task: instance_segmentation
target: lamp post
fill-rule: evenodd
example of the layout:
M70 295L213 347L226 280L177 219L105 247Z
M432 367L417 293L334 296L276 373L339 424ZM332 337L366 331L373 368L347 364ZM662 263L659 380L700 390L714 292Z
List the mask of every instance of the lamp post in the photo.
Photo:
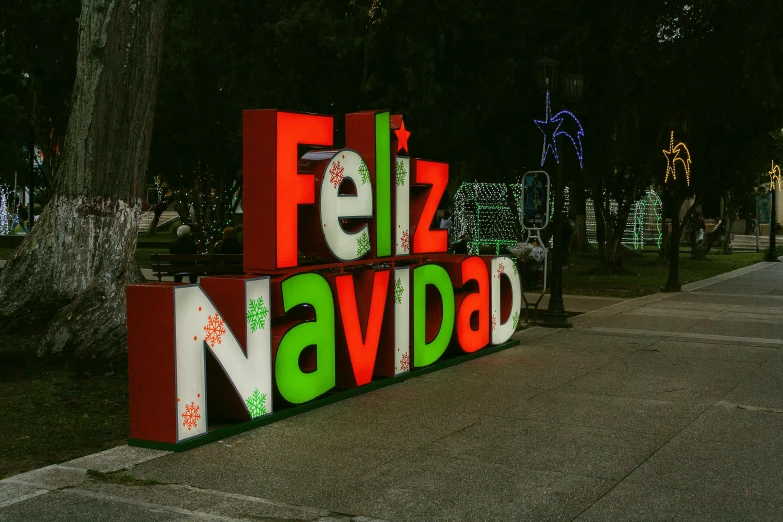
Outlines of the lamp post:
M670 238L669 261L669 274L666 286L666 292L677 292L681 291L682 285L680 281L678 269L679 265L679 254L680 232L679 213L680 207L679 192L679 188L675 182L669 198L670 204L671 234Z
M770 181L770 194L771 198L770 219L770 225L769 248L765 260L769 262L777 262L778 258L776 244L776 234L777 216L776 207L777 199L776 195L780 188L781 182L781 170L779 166L775 165L773 160L771 170L769 171Z
M582 129L580 124L573 114L562 111L551 118L550 94L557 91L560 83L559 62L545 56L536 63L536 79L538 88L547 94L546 120L535 122L544 135L544 147L542 157L542 167L546 162L549 151L553 148L553 156L556 163L555 169L554 200L554 214L550 226L553 232L551 285L549 304L543 323L545 327L566 328L571 327L564 305L562 293L563 237L564 213L563 191L564 187L563 165L558 154L564 154L562 146L562 136L567 135L576 148L578 142L577 155L581 164L582 156L581 143ZM577 73L563 76L563 87L561 91L564 99L577 102L581 97L583 88L583 77ZM567 129L561 129L567 119L566 115L579 126L576 136L572 136ZM551 139L552 143L547 142Z

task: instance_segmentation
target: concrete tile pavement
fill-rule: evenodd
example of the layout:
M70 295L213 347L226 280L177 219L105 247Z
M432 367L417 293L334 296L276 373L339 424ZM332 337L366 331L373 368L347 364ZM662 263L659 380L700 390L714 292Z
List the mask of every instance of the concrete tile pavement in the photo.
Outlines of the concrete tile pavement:
M775 520L783 518L783 344L777 319L783 312L783 265L761 264L687 287L682 294L658 294L630 301L565 299L567 308L585 312L572 319L575 329L558 331L534 328L517 333L522 345L376 391L184 453L171 454L126 448L0 481L0 520L56 519L147 520L423 520Z

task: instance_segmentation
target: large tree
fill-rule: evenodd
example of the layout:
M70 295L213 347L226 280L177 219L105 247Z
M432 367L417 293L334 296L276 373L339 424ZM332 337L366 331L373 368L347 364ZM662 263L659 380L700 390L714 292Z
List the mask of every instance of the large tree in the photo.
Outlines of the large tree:
M105 355L125 351L125 285L143 281L134 258L145 172L147 167L158 76L163 46L167 0L82 0L76 64L76 76L62 162L54 180L54 193L38 224L11 258L0 275L0 327L6 333L17 332L34 336L39 354L64 352L80 356Z

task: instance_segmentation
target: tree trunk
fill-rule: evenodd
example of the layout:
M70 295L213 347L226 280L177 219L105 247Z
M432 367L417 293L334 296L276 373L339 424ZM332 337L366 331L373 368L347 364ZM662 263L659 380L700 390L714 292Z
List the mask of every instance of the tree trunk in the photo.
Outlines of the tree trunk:
M600 179L595 182L594 199L594 210L596 226L596 238L600 262L606 262L606 218L604 210L604 204L603 183Z
M617 269L622 269L623 263L622 257L623 251L623 246L622 242L625 231L627 225L631 207L635 200L634 198L628 198L628 200L621 205L618 204L618 208L614 226L612 228L610 236L610 242L607 254L607 263L611 266Z
M125 286L144 281L134 259L143 191L143 181L148 161L153 115L163 44L167 0L82 0L76 66L77 72L63 160L56 176L53 198L43 213L38 224L11 258L0 276L0 329L34 336L38 355L60 353L92 358L120 354L126 349Z

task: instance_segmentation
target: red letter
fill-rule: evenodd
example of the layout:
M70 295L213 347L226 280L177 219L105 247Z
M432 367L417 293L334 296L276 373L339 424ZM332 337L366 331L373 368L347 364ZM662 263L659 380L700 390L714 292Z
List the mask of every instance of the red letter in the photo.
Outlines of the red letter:
M470 281L475 280L478 284L478 292L472 293L463 299L460 305L457 322L457 332L460 346L464 352L471 353L479 350L489 344L489 322L490 300L488 269L484 261L479 257L471 257L462 261L462 282L463 286ZM475 315L477 320L473 323L478 328L474 329L471 320Z
M244 266L247 272L297 266L297 246L298 204L314 204L314 175L298 175L297 165L299 157L298 148L300 144L331 146L333 135L333 117L280 112L273 110L244 111L243 118L243 177L244 181L243 202L245 235Z
M419 220L413 219L413 253L442 253L448 251L448 230L430 230L430 224L434 218L440 201L448 184L448 164L414 159L411 161L414 178L414 184L431 186L426 195L422 194L420 190L415 190L418 194L412 194L411 206L416 210L421 209ZM417 213L412 212L412 218Z
M361 386L371 382L384 317L390 272L387 270L374 272L369 313L366 320L366 332L363 339L353 275L343 275L335 278L340 312L348 350L356 386ZM366 296L366 292L360 285L360 292Z

